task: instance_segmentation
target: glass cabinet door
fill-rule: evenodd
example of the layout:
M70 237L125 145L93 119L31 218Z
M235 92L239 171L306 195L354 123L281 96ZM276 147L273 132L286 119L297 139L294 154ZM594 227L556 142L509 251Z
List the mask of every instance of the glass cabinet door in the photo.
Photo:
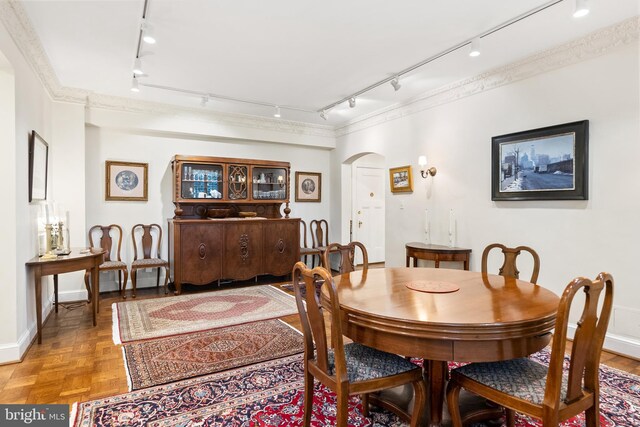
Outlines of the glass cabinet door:
M183 163L181 169L181 197L184 199L222 199L224 190L222 183L223 179L223 166L214 164L205 164Z
M229 199L235 200L246 199L248 198L247 191L247 166L230 164L228 167L228 179Z
M287 170L284 168L276 168L254 167L252 170L252 196L254 200L284 200L287 196L287 189L288 185L287 180Z

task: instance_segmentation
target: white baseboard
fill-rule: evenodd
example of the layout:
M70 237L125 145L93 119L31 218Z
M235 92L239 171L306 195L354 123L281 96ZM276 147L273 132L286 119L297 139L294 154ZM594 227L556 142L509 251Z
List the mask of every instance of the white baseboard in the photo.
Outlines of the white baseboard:
M605 337L605 341L603 347L604 349L624 356L628 356L640 360L640 341L628 337L607 333ZM568 327L568 337L573 338L577 327L571 323Z
M23 356L36 336L37 334L37 322L34 318L34 322L21 334L16 343L11 343L0 345L0 364L9 363L20 362ZM42 315L43 323L53 308L53 295L52 298L46 301L42 310Z

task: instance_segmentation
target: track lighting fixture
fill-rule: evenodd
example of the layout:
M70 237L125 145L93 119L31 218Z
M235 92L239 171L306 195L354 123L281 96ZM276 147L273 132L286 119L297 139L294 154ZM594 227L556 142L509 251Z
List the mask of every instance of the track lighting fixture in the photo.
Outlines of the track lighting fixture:
M401 84L399 82L399 76L396 76L392 81L391 79L390 83L394 89L396 91L397 91L401 88Z
M477 37L471 41L471 45L469 53L469 56L474 57L476 57L480 55L480 39L481 38Z
M139 57L136 57L135 61L134 62L133 73L136 75L140 75L144 74L144 70L143 72L141 61Z
M203 96L201 99L201 104L200 102L201 107L205 107L209 100L210 99L206 96Z
M275 106L275 110L274 117L276 118L280 118L281 116L280 108L279 106Z
M145 43L150 44L155 44L156 40L153 34L153 27L145 21L142 25L141 28L143 36L142 39Z
M356 105L356 98L354 97L352 97L348 100L350 108L354 108Z
M134 76L132 80L131 91L136 93L140 91L140 90L137 78Z
M588 3L588 0L575 0L574 10L573 17L577 18L586 16L589 12L590 11Z
M320 117L324 120L327 120L328 118L328 111L324 110L323 109L320 113Z

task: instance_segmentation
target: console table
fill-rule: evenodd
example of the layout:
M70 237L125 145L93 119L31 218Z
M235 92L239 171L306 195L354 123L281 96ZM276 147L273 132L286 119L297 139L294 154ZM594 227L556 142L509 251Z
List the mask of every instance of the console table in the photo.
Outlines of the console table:
M54 284L55 312L58 313L58 274L76 271L87 270L91 272L92 300L93 326L97 324L96 318L99 296L99 265L103 263L104 251L100 248L93 248L86 253L79 253L85 248L72 248L71 254L51 259L43 259L39 257L35 257L27 262L26 266L33 271L34 275L35 294L36 302L37 330L38 344L42 343L42 288L41 277L49 275L54 275Z
M406 267L410 267L410 259L413 258L413 267L417 267L417 260L420 259L434 261L435 263L435 268L439 268L439 263L442 261L463 262L464 266L464 270L469 270L469 261L471 249L431 244L427 244L419 242L410 242L405 245L406 251Z

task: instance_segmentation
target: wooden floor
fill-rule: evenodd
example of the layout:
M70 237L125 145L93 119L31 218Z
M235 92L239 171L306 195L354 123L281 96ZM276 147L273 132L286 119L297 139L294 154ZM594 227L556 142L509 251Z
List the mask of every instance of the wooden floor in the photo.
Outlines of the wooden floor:
M120 346L112 344L112 303L122 301L115 292L101 295L101 300L98 326L92 327L91 313L88 305L83 303L73 303L59 308L59 313L50 315L43 329L43 338L41 346L34 342L22 362L0 366L0 404L21 403L50 403L71 404L77 401L90 400L127 392L127 384ZM640 362L635 360L605 352L601 358L604 364L629 372L640 375ZM138 290L138 299L165 297L161 290L154 288ZM297 315L281 318L295 327L300 327Z

